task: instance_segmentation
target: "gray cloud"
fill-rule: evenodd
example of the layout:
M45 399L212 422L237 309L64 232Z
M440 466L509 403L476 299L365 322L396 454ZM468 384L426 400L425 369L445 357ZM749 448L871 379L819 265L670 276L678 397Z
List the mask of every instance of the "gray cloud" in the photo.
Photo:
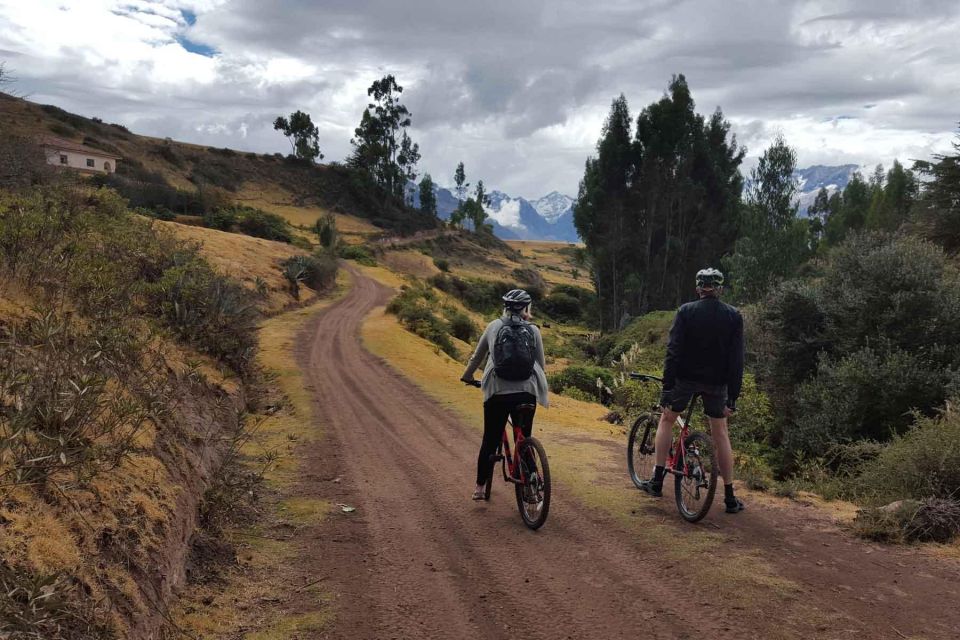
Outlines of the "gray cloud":
M392 72L406 89L402 97L414 116L414 132L423 152L422 166L444 185L458 160L490 186L532 197L556 189L574 195L585 157L590 154L612 97L625 92L634 112L661 95L672 73L685 73L702 113L721 106L754 157L779 130L797 147L801 160L867 163L944 148L955 127L960 68L953 42L960 20L955 0L904 3L900 0L746 2L598 0L493 0L464 3L435 0L278 0L234 0L206 10L198 3L194 25L177 19L179 0L160 0L162 11L131 5L132 19L157 29L152 47L180 36L218 50L212 68L213 79L185 69L182 80L168 79L170 58L146 55L134 64L125 50L99 57L67 41L57 53L23 44L40 35L12 19L15 0L0 0L0 48L17 68L23 89L68 108L143 128L142 132L258 151L286 151L285 141L269 127L275 115L301 108L310 112L321 128L321 146L330 160L349 154L349 138L367 100L365 89L374 78Z

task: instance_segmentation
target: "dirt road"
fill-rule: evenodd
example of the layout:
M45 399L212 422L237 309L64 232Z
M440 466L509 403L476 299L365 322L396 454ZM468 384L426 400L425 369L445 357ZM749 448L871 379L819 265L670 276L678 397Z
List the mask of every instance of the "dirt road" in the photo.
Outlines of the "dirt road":
M956 604L956 563L942 566L914 553L897 552L876 565L877 553L820 523L804 527L800 508L750 512L737 517L713 516L720 527L729 527L731 548L756 552L801 586L793 595L772 594L748 607L731 608L697 583L685 566L655 552L621 521L577 501L556 484L550 519L542 530L533 533L521 525L511 490L497 482L491 503L469 501L479 435L361 346L358 334L364 316L390 298L390 290L357 273L351 293L321 314L302 333L298 355L326 429L324 443L307 453L300 492L356 507L353 513L338 513L310 532L300 558L303 581L317 575L334 595L335 620L318 638L727 638L858 637L862 638L949 637L960 625ZM651 507L639 515L681 537L688 531L666 505ZM813 616L784 615L788 611L812 610ZM893 589L879 588L892 580Z

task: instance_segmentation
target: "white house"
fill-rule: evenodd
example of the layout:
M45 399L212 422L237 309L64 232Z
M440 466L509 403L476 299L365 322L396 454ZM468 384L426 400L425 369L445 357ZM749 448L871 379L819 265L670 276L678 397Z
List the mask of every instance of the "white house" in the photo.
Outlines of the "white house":
M121 158L112 154L61 138L50 136L46 136L39 141L49 164L94 173L115 173L117 163Z

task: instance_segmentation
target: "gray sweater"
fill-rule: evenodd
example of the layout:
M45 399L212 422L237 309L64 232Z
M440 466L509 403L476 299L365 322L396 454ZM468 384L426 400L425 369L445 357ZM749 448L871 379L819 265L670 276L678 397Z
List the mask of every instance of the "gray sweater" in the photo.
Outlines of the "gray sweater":
M548 407L548 387L545 371L545 359L542 339L539 329L536 325L530 325L536 340L536 355L533 374L527 379L517 381L501 379L495 373L492 355L487 358L480 385L484 395L484 401L488 400L494 395L526 392L534 395L541 406ZM479 368L484 358L493 352L497 333L503 325L506 314L502 317L490 322L483 333L462 377L466 379L473 379L474 372Z

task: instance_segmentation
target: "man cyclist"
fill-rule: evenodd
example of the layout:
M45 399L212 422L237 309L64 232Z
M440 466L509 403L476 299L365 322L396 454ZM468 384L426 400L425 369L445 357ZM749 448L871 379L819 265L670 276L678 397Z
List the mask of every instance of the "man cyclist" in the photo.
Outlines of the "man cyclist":
M502 297L504 305L502 315L488 324L461 378L463 382L474 383L474 373L489 353L481 381L484 400L484 432L478 456L474 500L484 499L484 486L494 464L490 457L495 454L509 415L517 422L517 407L524 404L548 406L545 360L542 338L538 327L530 322L532 298L525 290L513 289ZM531 413L524 424L523 433L526 438L531 435L533 414ZM506 351L503 344L516 340L510 354L503 356ZM497 362L497 357L513 360L516 366L510 367L511 362Z
M660 401L662 412L656 433L655 448L656 465L653 477L642 485L643 490L655 497L661 496L667 456L671 446L673 425L697 393L702 397L704 409L709 421L720 473L724 483L726 513L736 513L744 509L745 504L734 495L733 480L733 456L727 428L727 418L734 413L742 385L744 359L743 319L737 309L720 301L724 277L718 269L706 268L696 273L696 288L699 300L680 306L670 331L663 377L663 391Z

